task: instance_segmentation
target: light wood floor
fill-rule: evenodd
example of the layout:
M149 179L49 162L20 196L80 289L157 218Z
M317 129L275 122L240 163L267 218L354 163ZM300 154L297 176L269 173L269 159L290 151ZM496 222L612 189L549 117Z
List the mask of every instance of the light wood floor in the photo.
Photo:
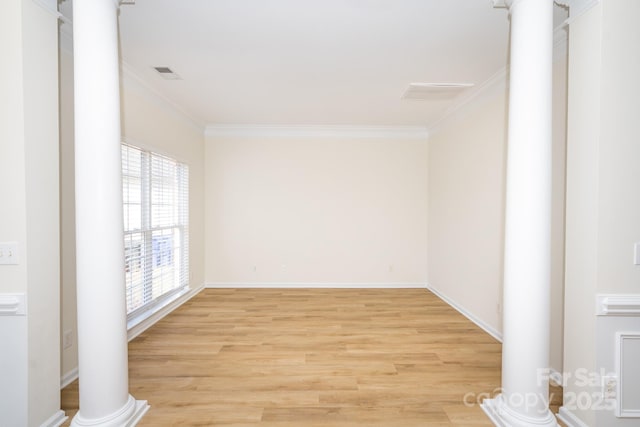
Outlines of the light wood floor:
M477 404L469 408L462 402L466 393L491 393L500 386L501 345L496 341L428 291L416 289L389 290L283 289L223 289L203 291L129 344L130 393L137 399L148 400L151 407L139 426L267 426L271 427L358 426L492 426ZM78 390L75 382L62 391L62 407L71 418L78 408Z

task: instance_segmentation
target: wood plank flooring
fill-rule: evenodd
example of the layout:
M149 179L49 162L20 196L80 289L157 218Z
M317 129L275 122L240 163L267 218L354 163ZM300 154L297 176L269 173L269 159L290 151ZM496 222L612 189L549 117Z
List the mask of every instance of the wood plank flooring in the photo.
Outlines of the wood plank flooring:
M266 426L270 427L361 426L492 426L477 404L469 408L462 402L466 393L491 393L500 386L501 344L428 291L415 289L211 289L203 291L129 344L130 391L136 399L147 400L151 407L139 426ZM62 391L62 408L71 418L78 409L78 390L75 382Z

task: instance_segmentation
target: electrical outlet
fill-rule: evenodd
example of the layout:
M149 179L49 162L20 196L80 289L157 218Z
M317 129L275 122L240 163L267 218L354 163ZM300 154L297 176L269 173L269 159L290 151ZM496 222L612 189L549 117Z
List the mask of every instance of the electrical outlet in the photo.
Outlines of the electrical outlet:
M71 347L73 343L72 334L72 330L65 330L63 334L63 349L66 349Z
M604 399L615 399L617 390L617 376L603 376L602 379L602 391Z

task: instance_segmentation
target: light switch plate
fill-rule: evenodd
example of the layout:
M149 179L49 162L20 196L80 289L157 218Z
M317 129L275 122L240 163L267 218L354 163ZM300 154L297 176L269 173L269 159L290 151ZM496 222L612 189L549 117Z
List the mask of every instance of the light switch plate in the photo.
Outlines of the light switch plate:
M19 264L18 242L2 242L0 245L0 264L9 265L14 265Z
M638 242L634 244L634 264L636 265L640 265L640 242Z

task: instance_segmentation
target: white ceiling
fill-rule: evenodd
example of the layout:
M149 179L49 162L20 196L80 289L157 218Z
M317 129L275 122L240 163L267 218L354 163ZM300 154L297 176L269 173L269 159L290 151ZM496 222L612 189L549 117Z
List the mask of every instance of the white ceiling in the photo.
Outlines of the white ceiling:
M509 24L507 10L494 8L489 0L136 0L135 5L122 5L119 14L122 59L135 74L202 123L209 124L428 126L437 120L464 92L449 96L436 95L431 100L402 100L402 95L411 82L468 83L480 85L506 66ZM153 66L169 66L183 80L163 80ZM556 6L556 21L561 23L566 13Z

